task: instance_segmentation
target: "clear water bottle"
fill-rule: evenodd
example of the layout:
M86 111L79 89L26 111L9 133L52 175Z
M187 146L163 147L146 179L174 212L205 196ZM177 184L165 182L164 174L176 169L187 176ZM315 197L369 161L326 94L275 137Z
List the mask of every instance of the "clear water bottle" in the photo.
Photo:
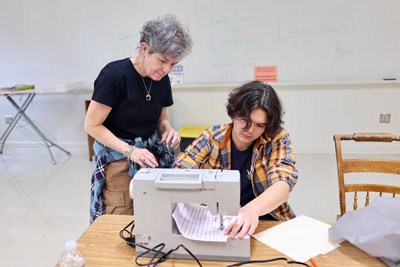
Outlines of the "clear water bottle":
M65 250L62 256L62 258L60 264L61 267L81 267L85 266L85 259L83 255L79 249L78 250L77 245L75 241L67 241L65 244Z

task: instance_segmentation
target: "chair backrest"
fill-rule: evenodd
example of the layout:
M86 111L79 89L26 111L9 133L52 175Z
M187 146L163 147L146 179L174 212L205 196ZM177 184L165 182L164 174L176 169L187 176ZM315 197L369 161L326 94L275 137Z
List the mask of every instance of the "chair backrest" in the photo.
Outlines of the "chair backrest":
M400 186L393 185L373 184L349 184L345 183L344 173L351 173L359 172L366 173L380 173L395 174L399 175L399 182L396 184L400 185L400 160L374 159L369 158L343 159L342 152L341 141L350 140L357 142L387 142L400 141L400 136L391 134L373 133L355 133L351 135L334 135L334 139L336 152L337 166L338 174L340 207L341 217L346 211L346 192L354 192L353 208L356 210L358 206L357 192L366 192L366 197L365 206L369 205L370 197L369 192L379 192L379 196L382 196L382 193L389 193L394 197L398 194L400 194Z

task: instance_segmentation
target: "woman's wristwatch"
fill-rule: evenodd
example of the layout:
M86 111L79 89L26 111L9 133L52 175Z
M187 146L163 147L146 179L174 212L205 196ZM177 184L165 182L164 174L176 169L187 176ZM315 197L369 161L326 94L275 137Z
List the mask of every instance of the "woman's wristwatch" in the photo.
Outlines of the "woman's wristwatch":
M134 145L130 145L129 149L125 151L123 155L124 155L124 158L127 158L129 160L132 153L135 147Z

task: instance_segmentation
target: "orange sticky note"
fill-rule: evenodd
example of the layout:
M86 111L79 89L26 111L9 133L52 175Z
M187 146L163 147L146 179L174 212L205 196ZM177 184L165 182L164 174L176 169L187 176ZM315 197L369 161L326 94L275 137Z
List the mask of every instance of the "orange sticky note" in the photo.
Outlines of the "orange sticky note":
M272 83L277 82L278 76L277 66L255 66L254 69L254 80L263 81L261 82L268 83Z

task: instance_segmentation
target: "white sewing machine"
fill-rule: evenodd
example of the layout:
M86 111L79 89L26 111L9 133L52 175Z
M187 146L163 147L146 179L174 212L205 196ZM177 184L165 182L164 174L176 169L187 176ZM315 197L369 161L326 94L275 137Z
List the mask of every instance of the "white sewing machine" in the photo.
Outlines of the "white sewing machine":
M139 171L130 182L130 196L134 201L135 233L136 243L152 248L161 243L165 243L165 252L175 248L181 243L192 252L198 259L209 260L241 261L250 260L250 239L229 239L225 242L202 241L187 239L181 235L172 217L172 213L177 203L191 203L206 204L213 215L237 215L240 207L240 175L238 171L229 170L175 169L145 169ZM191 256L182 248L170 254L169 258L178 258L191 259ZM136 256L146 250L136 245ZM155 253L149 253L145 257L152 257Z

